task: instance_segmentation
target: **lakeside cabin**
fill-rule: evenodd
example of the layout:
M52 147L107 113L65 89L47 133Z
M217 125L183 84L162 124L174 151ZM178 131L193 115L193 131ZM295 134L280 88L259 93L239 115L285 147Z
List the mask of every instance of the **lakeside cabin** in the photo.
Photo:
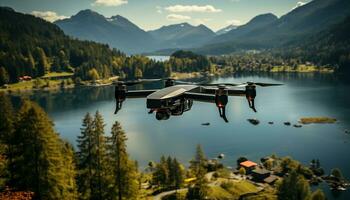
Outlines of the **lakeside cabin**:
M274 175L273 174L272 172L262 167L258 166L258 164L252 161L248 160L240 163L240 167L242 167L246 170L246 174L249 175L250 175L252 181L257 182L263 183L272 184L277 180L278 180L278 176Z
M240 167L242 167L246 170L246 174L250 174L255 168L258 164L254 162L248 160L240 163Z
M32 77L30 76L20 76L19 79L20 82L27 81L31 81L32 79Z

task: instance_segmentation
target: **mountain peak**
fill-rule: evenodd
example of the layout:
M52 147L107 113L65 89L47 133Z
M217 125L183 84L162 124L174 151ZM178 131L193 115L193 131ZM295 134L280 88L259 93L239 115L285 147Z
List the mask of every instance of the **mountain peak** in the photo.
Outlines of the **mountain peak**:
M90 9L87 9L79 11L76 15L75 15L71 17L78 18L89 18L93 17L98 18L105 18L104 16Z
M279 18L275 15L271 13L265 13L267 14L263 14L255 16L250 22L254 22L269 21L273 21L278 19Z
M129 21L130 20L126 20L128 19L120 15L115 15L113 16L112 16L108 19L115 20L125 20Z

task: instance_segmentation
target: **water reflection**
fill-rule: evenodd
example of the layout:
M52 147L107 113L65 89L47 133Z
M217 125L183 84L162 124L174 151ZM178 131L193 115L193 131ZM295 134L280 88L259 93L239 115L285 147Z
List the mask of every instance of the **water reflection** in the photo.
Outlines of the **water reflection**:
M97 109L104 115L107 133L116 119L120 121L128 136L128 150L133 159L139 160L140 166L146 166L149 160L158 160L162 154L175 156L181 161L186 163L191 159L196 144L201 143L209 157L214 157L223 152L226 156L223 162L228 165L234 165L237 157L246 156L253 160L257 160L264 156L274 153L281 156L289 155L306 164L312 159L319 158L327 173L334 167L339 167L347 178L350 178L350 158L347 154L350 150L350 136L344 133L344 129L350 129L350 86L341 78L327 74L290 74L236 74L226 77L212 78L210 82L230 82L239 83L248 81L282 83L286 84L280 87L258 88L255 103L258 113L253 112L248 106L245 98L229 97L226 112L230 123L226 123L217 116L217 109L214 104L200 103L194 102L191 110L180 116L174 116L165 121L157 121L154 117L149 115L144 99L127 99L118 115L113 115L114 105L114 87L88 88L81 88L65 90L61 92L35 93L27 96L42 105L55 122L57 131L65 138L75 144L76 136L80 133L81 121L86 112L94 113ZM283 125L284 120L295 123L303 116L325 116L337 118L339 122L335 124L313 125L308 125L298 129ZM164 85L160 82L136 87L138 89L145 89L160 88ZM247 118L257 118L261 122L258 126L254 126L247 122ZM341 194L337 199L350 199L349 192ZM204 122L210 122L210 126L200 126ZM273 121L275 125L268 125L268 121ZM327 190L329 197L333 198L331 192ZM14 96L14 101L18 103L18 97Z

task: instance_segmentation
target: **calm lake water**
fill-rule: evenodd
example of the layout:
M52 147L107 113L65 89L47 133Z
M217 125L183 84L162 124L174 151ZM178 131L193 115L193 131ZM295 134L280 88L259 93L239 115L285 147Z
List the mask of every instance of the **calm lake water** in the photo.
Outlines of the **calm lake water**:
M271 75L238 75L211 79L210 83L231 82L238 83L248 81L280 83L284 83L284 86L257 89L256 105L258 112L256 113L249 109L245 98L239 97L231 97L227 106L227 116L230 122L226 123L218 116L217 107L213 104L195 102L191 110L178 117L172 117L166 121L157 121L154 115L147 113L145 99L129 99L124 103L123 108L116 116L114 113L114 87L92 88L81 88L63 91L58 93L37 93L29 97L37 102L48 112L61 136L74 144L80 132L82 119L87 112L93 113L99 110L105 119L106 126L105 131L109 132L113 123L117 120L121 123L128 136L128 151L132 158L138 160L141 167L145 167L150 160L158 161L161 155L168 155L175 156L181 161L187 164L193 155L197 144L201 144L209 158L213 158L223 152L226 156L223 163L235 167L236 159L240 156L245 156L252 160L258 161L262 157L275 153L280 156L289 155L305 164L309 163L313 159L320 159L322 165L328 173L332 167L339 167L346 177L350 179L350 136L343 131L350 128L350 86L332 75L294 74L275 74ZM288 127L282 124L286 121L296 123L300 118L306 116L325 116L337 118L338 122L334 124L306 125L301 128ZM349 191L336 197L327 192L331 199L350 199ZM162 87L161 82L138 87L140 89L158 88ZM255 126L247 122L247 118L256 118L260 120L260 124ZM200 126L205 122L210 122L211 126ZM273 121L275 125L269 125L268 121ZM14 101L19 101L15 96Z

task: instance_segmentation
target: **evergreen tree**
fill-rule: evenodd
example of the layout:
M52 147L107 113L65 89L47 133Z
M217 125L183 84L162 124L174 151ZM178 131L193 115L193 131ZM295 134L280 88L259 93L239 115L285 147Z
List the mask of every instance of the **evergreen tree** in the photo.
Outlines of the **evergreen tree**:
M175 189L180 189L184 182L184 179L185 175L183 166L178 162L176 158L174 158L173 161L173 169Z
M90 199L92 193L94 189L92 183L94 177L93 170L93 159L92 155L93 141L93 129L92 125L93 123L93 119L89 113L87 113L84 118L81 130L81 135L79 135L77 140L78 146L77 158L78 174L78 188L80 199Z
M311 194L310 189L309 183L305 180L303 176L299 175L298 174L295 170L292 170L288 176L284 178L281 184L278 188L278 199L281 200L307 200L309 199Z
M106 198L104 197L109 194L108 193L106 186L107 186L107 161L106 142L104 134L104 126L105 126L102 115L97 111L96 111L92 126L93 130L93 136L92 157L95 158L94 168L95 172L95 178L93 179L94 191L97 191L92 194L93 199L97 199L101 200Z
M47 71L48 73L50 69L50 65L47 58L45 53L43 49L39 47L36 50L36 60L39 62L37 63L38 69L38 76L44 76Z
M207 181L205 175L207 171L205 167L206 163L206 160L205 155L202 149L201 145L197 145L196 150L196 154L194 159L191 164L191 169L193 174L194 172L196 179L194 187L190 186L189 190L187 195L188 199L205 199L208 194L208 190Z
M167 186L168 179L169 175L169 172L167 166L166 158L163 156L161 156L160 162L157 164L153 173L153 183L161 187L162 188L166 188Z
M9 83L9 75L4 67L0 67L0 86L4 85L5 84Z
M175 183L175 175L176 177L175 170L175 166L174 166L172 158L169 155L166 161L166 166L168 173L168 179L166 183L167 187L170 188L174 187Z
M15 139L13 134L14 134L15 129L14 128L15 119L14 115L14 111L10 98L3 93L0 93L0 140L1 150L0 155L2 158L2 166L4 170L7 165L12 165L13 157L13 140ZM11 179L12 176L10 172L9 177L6 177L7 176L7 172L3 171L3 172L0 176L6 180L7 178Z
M36 68L35 61L31 53L29 53L28 56L27 64L29 69L29 71L28 75L34 76L36 77L37 76L37 72Z
M326 200L326 197L324 193L319 189L316 190L316 191L312 193L310 200Z
M2 143L0 143L0 191L4 190L7 180L8 176L7 175L7 160L5 155L6 149L4 144Z
M71 173L67 173L67 168L74 169L74 166L66 166L70 164L65 161L69 156L63 154L63 143L59 138L58 134L54 131L52 122L41 108L37 105L28 101L25 101L19 112L19 116L16 125L14 148L13 166L9 168L12 172L13 176L12 184L15 189L33 191L36 199L74 199L74 195L75 191L74 184L68 184L66 180L66 176L72 176L74 181L74 174Z
M77 176L76 165L74 157L74 150L72 146L69 142L66 142L62 141L62 154L64 155L63 164L64 175L63 180L65 181L65 185L67 186L66 190L63 190L63 195L65 199L69 199L74 200L72 199L77 199L78 195L77 191L76 176Z
M114 186L113 190L115 194L117 194L119 200L126 199L135 199L137 198L139 186L138 179L137 167L135 163L129 160L126 148L126 144L127 138L125 133L122 129L120 123L116 121L113 126L111 131L111 135L108 139L109 155L110 162L113 172L113 180Z
M199 143L196 147L196 151L194 159L191 162L190 168L195 175L199 172L200 168L204 168L205 170L206 164L206 158L204 153L200 144Z

